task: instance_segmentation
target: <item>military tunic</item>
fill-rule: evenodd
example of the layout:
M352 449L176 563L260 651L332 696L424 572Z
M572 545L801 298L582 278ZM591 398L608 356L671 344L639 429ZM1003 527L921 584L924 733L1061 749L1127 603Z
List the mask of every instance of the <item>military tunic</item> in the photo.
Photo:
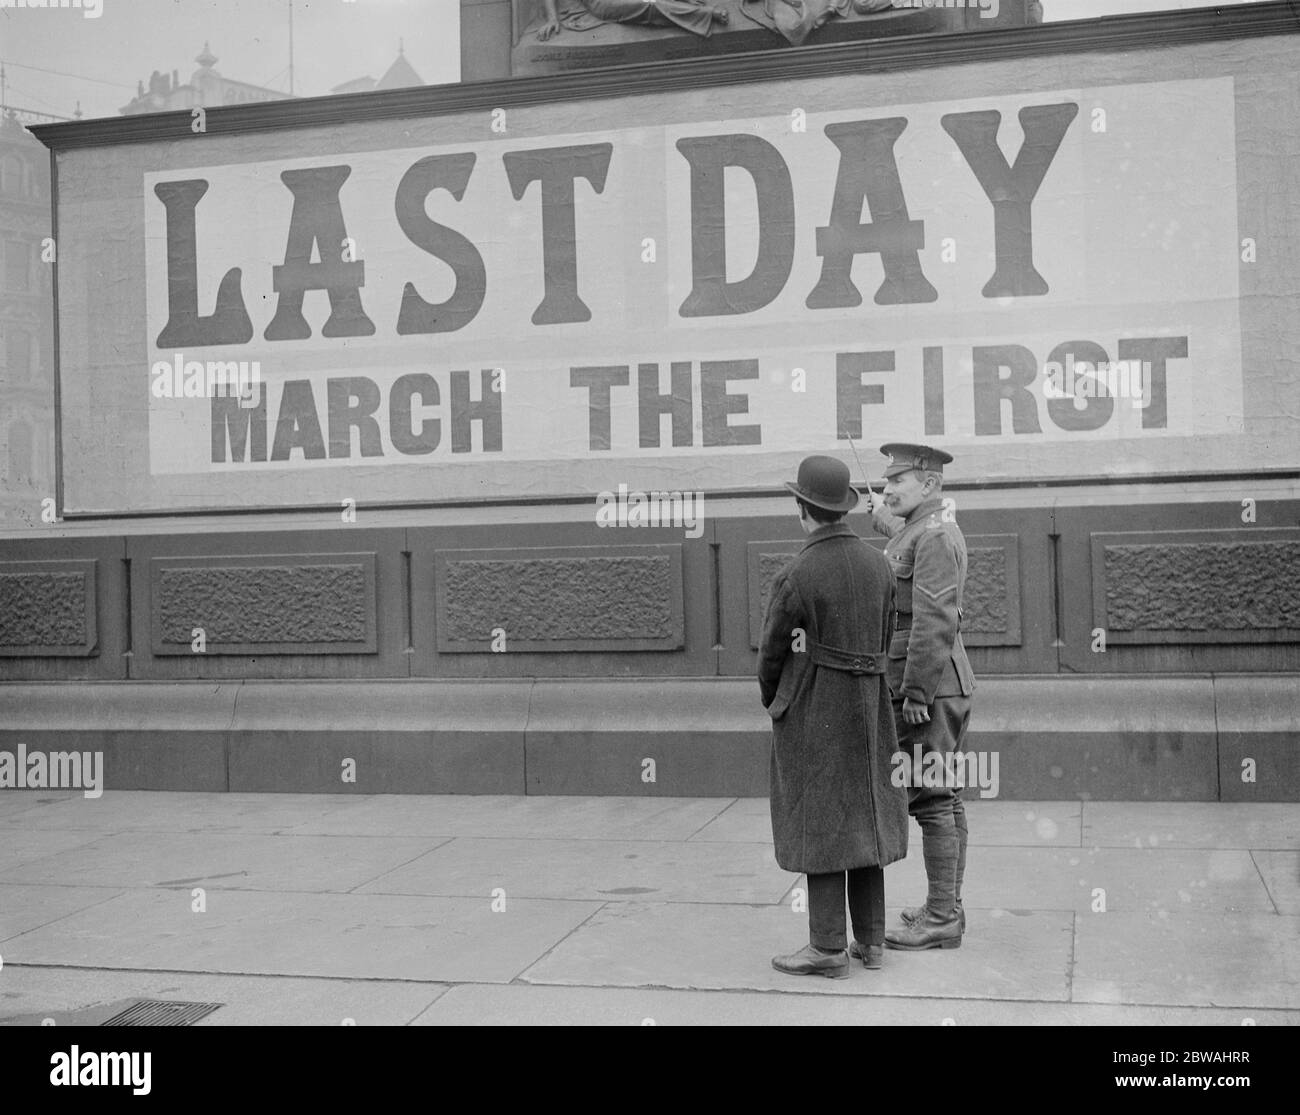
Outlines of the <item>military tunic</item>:
M897 626L889 648L887 678L895 701L906 697L929 707L940 697L970 697L974 690L974 677L959 631L967 561L965 538L956 522L944 520L942 498L935 498L918 505L905 521L882 508L872 515L877 531L890 536L884 552L896 579Z

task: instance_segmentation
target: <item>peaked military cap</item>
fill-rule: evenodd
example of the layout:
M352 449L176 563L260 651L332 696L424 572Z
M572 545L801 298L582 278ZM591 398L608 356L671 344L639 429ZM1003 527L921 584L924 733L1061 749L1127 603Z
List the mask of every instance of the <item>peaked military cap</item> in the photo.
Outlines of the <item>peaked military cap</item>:
M942 473L943 465L953 462L953 457L945 451L928 446L906 443L889 443L881 447L880 452L893 458L885 470L885 477L890 478L914 470L938 472Z

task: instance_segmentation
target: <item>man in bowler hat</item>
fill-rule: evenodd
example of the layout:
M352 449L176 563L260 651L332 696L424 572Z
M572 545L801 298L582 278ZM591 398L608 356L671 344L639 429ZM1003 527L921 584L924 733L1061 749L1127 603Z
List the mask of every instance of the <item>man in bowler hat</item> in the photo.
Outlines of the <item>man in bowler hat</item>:
M885 935L883 867L904 857L907 849L907 807L905 790L891 781L891 760L897 746L885 665L894 619L894 587L887 560L860 539L841 518L859 502L845 465L832 457L812 456L800 463L797 482L786 484L795 497L806 541L772 584L759 651L758 674L762 701L773 721L773 744L770 763L771 815L776 858L783 870L807 874L810 944L796 953L772 958L778 971L842 978L849 972L845 909L846 891L856 950L867 968L881 968Z
M928 886L925 904L903 910L901 927L886 934L887 947L905 950L959 947L966 924L960 896L967 848L967 823L951 757L961 750L969 720L974 679L959 630L967 560L965 539L953 516L944 514L942 467L954 459L944 451L921 445L891 442L880 449L892 459L885 471L884 499L872 494L873 523L877 531L890 537L884 553L896 578L898 615L888 654L888 673L900 750L910 760L920 753L923 767L933 769L925 760L934 751L943 757L945 777L923 779L913 763L908 787L909 811L920 825Z

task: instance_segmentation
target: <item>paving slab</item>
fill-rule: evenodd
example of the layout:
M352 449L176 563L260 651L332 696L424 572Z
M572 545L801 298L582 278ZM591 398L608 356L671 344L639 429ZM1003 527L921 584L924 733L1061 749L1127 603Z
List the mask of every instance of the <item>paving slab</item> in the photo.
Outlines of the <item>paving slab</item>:
M70 795L40 811L27 810L12 817L13 826L118 831L136 830L261 832L271 834L311 821L325 822L363 806L371 798L338 794L221 793L107 790L98 800ZM318 831L333 831L327 822ZM0 812L0 822L10 818Z
M48 1017L57 1025L98 1025L135 999L146 998L177 1002L220 1002L222 1007L194 1024L198 1026L292 1025L337 1026L350 1019L352 1025L405 1025L421 1014L447 990L447 985L393 981L199 975L171 972L119 972L64 968L7 966L0 976L0 1026L39 1025Z
M752 808L742 809L734 805L721 813L688 839L692 842L701 843L715 842L764 844L770 848L773 842L769 803L767 799L739 799L747 802L760 801L762 805L761 812Z
M140 997L227 1003L201 1025L466 1023L710 1024L838 1024L1220 1025L1300 1023L1300 806L1292 804L1140 803L967 801L973 837L964 893L969 931L958 951L887 954L880 973L855 967L848 981L784 976L769 961L807 941L807 915L791 898L807 881L775 864L767 799L236 794L107 791L100 800L72 791L0 791L0 1021L35 1024L55 1010L81 1022ZM885 870L890 919L926 893L920 829L911 824L909 858ZM192 912L190 890L206 888L207 912ZM1106 889L1106 913L1092 912L1094 887Z
M972 801L966 803L971 844L976 846L1081 847L1081 802L1052 802L1048 803ZM689 839L693 842L750 842L771 844L772 838L767 799L759 799L763 809L730 807ZM910 826L911 838L919 842L921 832L914 820Z
M882 995L822 995L806 993L740 992L476 984L453 986L412 1022L417 1026L608 1026L631 1025L850 1026L854 1025L1061 1026L1241 1026L1246 1018L1258 1026L1300 1026L1300 1011L1159 1007L931 998L910 998Z
M22 790L9 788L0 791L0 822L41 806L57 804L75 797L84 800L83 791L75 790Z
M729 806L732 799L597 797L454 796L375 795L345 814L302 823L289 830L295 834L328 833L339 835L411 835L612 840L627 839L685 840Z
M1045 802L969 800L964 802L970 834L969 841L971 846L1071 847L1081 847L1082 802ZM913 829L919 833L919 825Z
M1250 853L1242 850L1199 850L1102 848L1098 850L1070 849L985 848L969 851L962 900L974 906L1000 906L1017 909L1065 909L1091 914L1097 889L1103 890L1106 910L1228 911L1241 910L1272 912L1274 908ZM919 867L920 840L915 843Z
M1300 803L1243 803L1091 802L1083 803L1083 846L1218 848L1300 850Z
M508 896L623 901L634 899L673 902L779 903L797 877L777 867L771 848L756 844L698 844L682 841L621 841L458 838L358 888L358 893L486 896L499 886Z
M168 833L138 831L106 835L72 850L24 863L0 873L0 882L42 883L56 879L64 884L133 887L228 888L293 891L348 891L433 849L441 838L408 838L250 835L218 832Z
M92 830L30 829L0 826L0 873L33 860L37 860L94 842L100 834Z
M1157 1003L1171 1005L1300 1009L1300 918L1267 914L1186 914L1163 916L1141 912L1116 912L1077 918L1072 999L1081 1002L1110 1003Z
M121 893L121 889L108 887L77 887L54 885L0 885L0 942L35 928L48 924L67 915L93 906L110 899Z
M909 856L885 868L885 899L887 906L913 906L923 902L927 893L927 879L921 852L921 840L918 832L911 842ZM963 889L963 901L969 916L971 907L982 905L998 905L985 895L964 884Z
M772 969L771 956L792 952L807 943L807 917L788 908L711 904L664 904L610 903L520 977L527 983L737 990L744 989L844 995L942 995L958 998L993 997L1007 999L1067 1000L1073 914L1064 912L1013 915L1003 910L989 913L996 928L971 936L961 949L910 953L887 952L883 969L869 972L855 964L848 980L789 976ZM889 922L897 921L898 909L889 910Z
M193 913L188 892L134 891L6 941L6 962L96 968L406 980L429 982L510 981L600 908L596 903L514 899L502 913L492 912L490 899L443 898L334 894L280 894L249 891L209 892L206 913Z
M1300 915L1300 852L1290 851L1257 851L1251 853L1278 913L1286 915Z
M770 817L770 802L768 797L749 797L734 799L725 812L731 813Z

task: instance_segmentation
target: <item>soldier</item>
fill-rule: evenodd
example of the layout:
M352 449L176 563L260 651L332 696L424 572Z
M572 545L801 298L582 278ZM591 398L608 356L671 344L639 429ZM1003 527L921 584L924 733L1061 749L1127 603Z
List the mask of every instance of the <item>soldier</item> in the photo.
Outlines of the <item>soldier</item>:
M961 750L970 715L974 680L959 630L967 560L964 536L951 515L945 516L942 495L942 467L954 459L947 452L925 446L892 442L880 450L892 459L885 472L884 499L872 492L873 526L889 538L885 552L897 582L897 625L888 653L888 673L900 750L907 758L937 752L945 757L943 785L922 785L921 770L913 768L908 789L909 811L920 825L928 888L925 904L902 911L903 927L886 933L887 947L906 950L959 947L966 924L960 896L967 848L967 823L951 757Z

